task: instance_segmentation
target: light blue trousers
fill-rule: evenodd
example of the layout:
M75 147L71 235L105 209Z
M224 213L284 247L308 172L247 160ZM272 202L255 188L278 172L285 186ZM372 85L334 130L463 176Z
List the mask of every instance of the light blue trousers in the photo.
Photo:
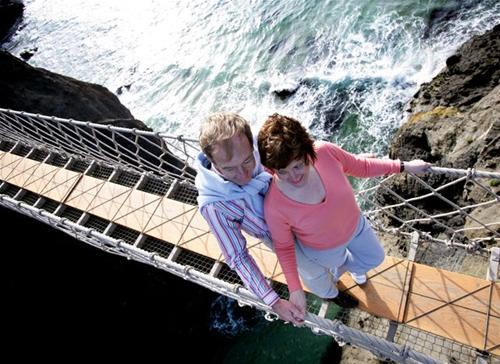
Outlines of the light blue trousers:
M382 263L384 259L385 255L383 248L369 223L365 217L361 214L358 224L353 234L348 242L341 246L329 249L323 250L314 249L303 245L296 239L295 247L298 271L304 283L309 289L313 293L322 298L334 298L339 294L336 285L339 277L346 271L358 274L363 274Z

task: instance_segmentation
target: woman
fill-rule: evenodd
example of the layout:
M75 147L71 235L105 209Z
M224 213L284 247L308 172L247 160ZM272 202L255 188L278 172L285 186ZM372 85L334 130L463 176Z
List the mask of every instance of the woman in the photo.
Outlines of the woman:
M380 264L384 258L383 248L357 205L354 194L346 176L371 177L406 171L420 174L430 167L429 163L419 160L404 163L398 160L386 160L356 156L331 143L312 140L304 127L295 119L277 114L267 119L260 130L258 137L258 146L262 163L274 175L264 203L265 218L271 233L276 253L288 284L290 301L301 311L303 320L306 310L306 298L298 276L296 259L307 259L307 263L300 261L302 279L311 291L322 298L332 299L338 296L337 279L348 270L357 284L366 283L366 272Z

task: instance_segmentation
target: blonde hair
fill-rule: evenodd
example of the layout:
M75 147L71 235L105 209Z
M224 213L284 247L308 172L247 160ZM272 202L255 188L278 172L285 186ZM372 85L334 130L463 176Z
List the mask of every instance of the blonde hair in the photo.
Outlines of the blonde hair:
M218 143L222 142L231 138L236 134L241 133L247 137L250 145L253 145L253 138L250 126L244 118L235 113L214 113L206 118L203 122L200 129L199 141L201 149L210 160L212 160L212 156L213 146Z

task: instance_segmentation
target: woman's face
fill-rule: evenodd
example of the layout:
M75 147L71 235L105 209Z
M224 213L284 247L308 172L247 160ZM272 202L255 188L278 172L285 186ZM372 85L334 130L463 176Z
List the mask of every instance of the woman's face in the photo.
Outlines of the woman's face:
M297 188L304 186L307 182L309 171L310 165L305 163L304 159L300 157L300 159L292 161L286 168L276 170L275 173L279 180L292 186Z

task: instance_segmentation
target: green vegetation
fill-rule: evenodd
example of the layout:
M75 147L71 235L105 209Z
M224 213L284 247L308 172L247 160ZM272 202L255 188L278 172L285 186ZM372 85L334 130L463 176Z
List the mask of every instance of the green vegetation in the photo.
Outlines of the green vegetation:
M408 122L413 123L419 122L437 118L446 118L455 116L459 113L458 109L454 107L449 107L439 106L430 111L424 112L419 112L414 114L410 116Z
M491 187L496 187L500 186L500 179L491 179L489 183Z

